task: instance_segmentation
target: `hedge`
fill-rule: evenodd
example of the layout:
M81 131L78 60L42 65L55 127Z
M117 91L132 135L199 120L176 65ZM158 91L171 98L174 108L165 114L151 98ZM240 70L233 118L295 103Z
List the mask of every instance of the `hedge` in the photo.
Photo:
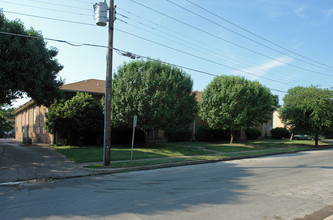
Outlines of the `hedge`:
M278 127L271 130L271 135L273 139L277 139L290 138L291 135L289 131L285 128L281 127Z

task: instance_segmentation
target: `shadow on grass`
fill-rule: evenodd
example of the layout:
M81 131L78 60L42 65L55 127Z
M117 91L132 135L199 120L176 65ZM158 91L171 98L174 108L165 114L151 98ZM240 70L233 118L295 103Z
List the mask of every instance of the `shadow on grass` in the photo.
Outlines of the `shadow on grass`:
M281 140L268 139L264 140L244 141L239 141L232 144L224 142L220 143L198 142L190 142L178 143L176 144L187 146L195 146L211 150L223 152L227 153L236 152L248 151L261 150L281 148L288 148L309 147L314 147L314 141L308 140L292 140L294 141L286 140ZM328 146L328 143L320 142L320 146Z
M133 153L133 160L143 159L158 158L163 158L185 156L204 155L211 154L209 152L195 148L191 148L182 146L160 146L155 148L151 147L149 148L134 148ZM98 162L103 160L103 147L85 147L65 146L62 147L55 147L56 150L64 155L68 158L77 163L94 162ZM131 152L131 148L127 147L111 147L111 161L130 160Z

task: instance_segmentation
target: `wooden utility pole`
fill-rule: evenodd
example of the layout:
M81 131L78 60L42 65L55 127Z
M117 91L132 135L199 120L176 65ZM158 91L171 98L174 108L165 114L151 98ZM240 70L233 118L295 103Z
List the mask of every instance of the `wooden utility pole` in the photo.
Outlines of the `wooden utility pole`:
M114 0L110 0L109 5L109 17L108 38L108 42L107 65L106 79L105 102L105 110L104 133L103 156L103 158L104 166L108 166L110 165L110 161L111 139L111 109L112 95L111 97L112 89L112 76L113 48L113 43L114 21L115 15L114 11L115 9L114 4Z

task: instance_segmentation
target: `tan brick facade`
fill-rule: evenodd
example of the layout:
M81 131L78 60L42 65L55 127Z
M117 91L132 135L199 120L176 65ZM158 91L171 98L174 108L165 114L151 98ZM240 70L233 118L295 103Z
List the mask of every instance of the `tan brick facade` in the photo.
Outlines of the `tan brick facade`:
M37 106L33 100L27 103L18 109L14 112L15 116L15 138L20 141L23 141L24 138L30 138L34 142L39 142L43 143L54 144L56 140L55 136L48 133L45 128L45 113L47 112L47 108L43 106ZM103 95L105 90L105 81L101 80L90 79L74 83L63 85L60 89L67 93L87 92L93 95L93 96L98 102ZM257 128L262 132L262 137L267 137L271 136L271 129L277 127L284 127L281 121L278 117L278 112L276 111L272 115L273 119L268 122L258 126ZM189 126L194 138L198 127L206 123L199 117L196 118ZM154 132L152 136L153 140L166 140L165 136L163 131L159 130ZM200 102L202 93L195 91L196 100ZM241 131L240 139L246 139L245 133Z
M53 144L54 140L54 136L50 134L46 131L45 124L45 115L47 108L43 106L37 106L34 101L30 101L20 108L14 112L15 116L15 136L16 140L23 141L24 138L30 138L33 142L46 143Z

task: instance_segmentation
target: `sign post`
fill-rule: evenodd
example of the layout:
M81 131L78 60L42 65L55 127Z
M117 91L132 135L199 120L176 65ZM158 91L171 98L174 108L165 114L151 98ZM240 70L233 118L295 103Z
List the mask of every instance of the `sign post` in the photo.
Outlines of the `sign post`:
M132 161L133 154L134 140L135 132L135 128L137 125L137 117L138 116L134 115L133 122L133 129L132 140L131 155L131 159Z

